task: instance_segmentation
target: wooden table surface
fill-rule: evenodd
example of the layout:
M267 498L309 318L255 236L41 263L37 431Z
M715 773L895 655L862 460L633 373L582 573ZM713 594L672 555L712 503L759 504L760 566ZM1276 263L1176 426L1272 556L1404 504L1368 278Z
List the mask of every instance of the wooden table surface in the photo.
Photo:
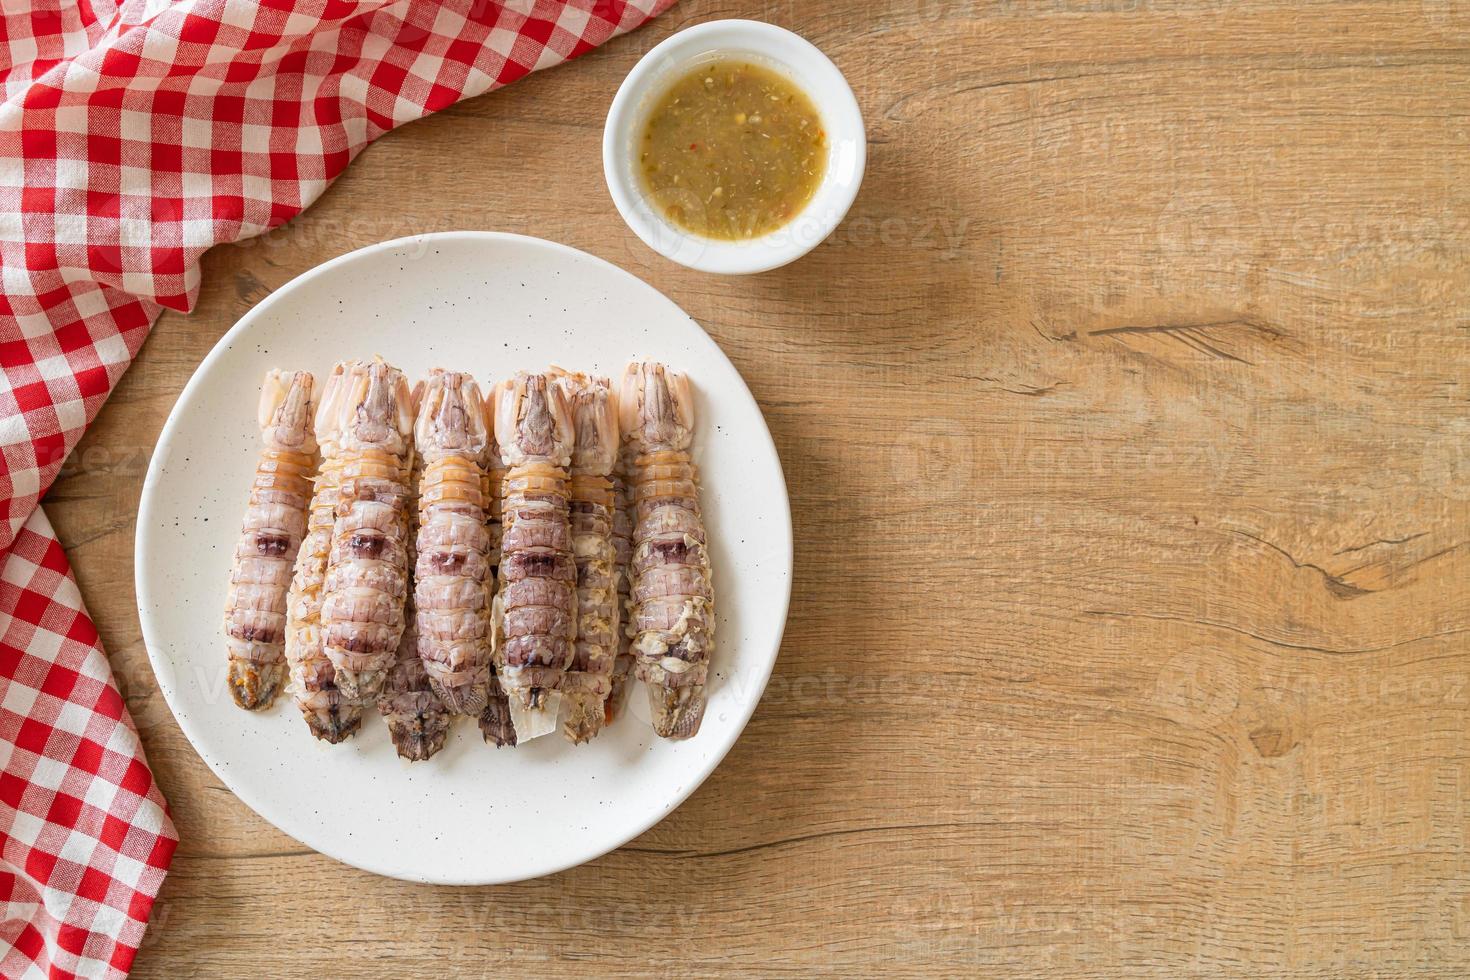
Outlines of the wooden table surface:
M1470 4L1091 0L747 3L686 0L646 31L381 139L303 218L261 240L209 253L197 312L164 317L47 499L184 838L137 965L137 976L553 976L858 973L950 975L1465 975L1470 969L1470 584L1470 166ZM766 698L726 762L680 810L627 847L579 869L517 886L452 890L379 879L310 852L247 810L196 757L158 695L136 622L131 559L136 506L149 451L184 382L221 333L267 293L327 258L396 235L466 228L527 232L587 249L658 285L706 327L741 369L768 417L789 478L798 556L787 638ZM601 184L602 119L617 82L650 45L693 22L739 15L795 28L826 50L851 78L869 124L870 168L858 204L833 239L794 267L730 280L683 270L650 253L620 222Z

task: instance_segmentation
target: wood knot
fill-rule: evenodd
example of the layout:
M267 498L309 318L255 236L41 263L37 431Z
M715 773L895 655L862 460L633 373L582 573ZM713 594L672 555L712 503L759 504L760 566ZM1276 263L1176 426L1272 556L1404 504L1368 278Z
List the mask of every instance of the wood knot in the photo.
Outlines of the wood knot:
M1288 730L1267 724L1249 731L1250 740L1262 758L1277 758L1286 754L1296 745L1295 739Z
M1299 692L1276 689L1256 688L1242 699L1237 719L1258 755L1264 759L1278 759L1290 753L1300 743L1301 717L1305 708Z

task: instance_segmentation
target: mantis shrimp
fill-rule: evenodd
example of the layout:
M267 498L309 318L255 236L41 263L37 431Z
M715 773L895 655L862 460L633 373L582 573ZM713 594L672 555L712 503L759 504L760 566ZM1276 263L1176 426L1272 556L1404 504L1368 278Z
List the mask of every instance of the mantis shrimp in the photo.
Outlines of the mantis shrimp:
M340 489L323 587L320 617L324 649L334 668L336 685L342 695L359 705L374 702L394 661L404 626L404 607L408 584L407 549L409 484L408 455L412 448L413 411L410 391L402 372L379 359L348 362L342 381L323 401L318 421L319 437L337 444L341 456Z
M234 558L225 612L228 658L228 686L236 704L251 711L273 703L285 674L284 653L288 591L294 563L306 529L306 513L311 491L310 477L316 450L312 424L314 377L309 373L272 370L265 376L257 415L263 443Z
M567 470L574 436L570 408L563 383L550 374L520 374L497 385L494 404L495 436L506 468L502 549L499 573L502 582L495 609L505 641L495 650L497 672L519 741L545 734L555 729L563 674L572 656L576 622L576 567L571 550Z
M634 642L638 675L648 687L652 725L660 737L679 739L696 735L706 707L705 691L714 630L713 594L706 534L699 506L697 474L689 456L694 420L692 390L686 376L653 362L633 362L625 370L620 399L623 433L637 454L631 470L635 519L631 562Z
M299 551L289 593L285 653L291 680L289 688L313 735L335 745L353 734L360 725L360 706L344 697L335 684L335 671L324 651L320 619L322 594L340 490L342 462L334 431L323 427L325 408L335 402L345 377L346 361L335 365L323 388L316 417L322 458L307 515L307 533Z
M411 591L405 598L405 627L399 642L395 664L388 675L378 699L378 708L387 723L391 738L400 757L413 761L426 760L443 748L453 717L430 686L427 672L418 651L413 595ZM418 523L414 508L409 507L408 567L415 565L414 543ZM422 472L422 460L418 453L414 451L409 486L418 487Z
M564 377L570 391L574 431L570 475L570 520L577 579L577 626L572 659L561 685L566 710L563 731L569 739L580 745L598 734L606 721L605 705L612 688L612 674L618 647L619 621L616 554L612 536L615 508L614 489L609 477L619 450L617 407L608 379L577 374Z
M488 440L485 406L478 386L469 374L435 369L422 392L415 430L416 449L425 462L421 481L414 596L419 653L433 690L453 713L479 715L486 706L491 654L490 616L492 579L483 462Z

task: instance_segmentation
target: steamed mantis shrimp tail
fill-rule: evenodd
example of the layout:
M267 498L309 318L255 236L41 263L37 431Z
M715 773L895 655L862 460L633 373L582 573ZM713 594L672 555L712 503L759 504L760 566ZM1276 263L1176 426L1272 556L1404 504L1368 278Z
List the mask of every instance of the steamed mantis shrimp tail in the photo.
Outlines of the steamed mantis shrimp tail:
M706 708L705 691L715 625L712 582L705 528L699 506L697 475L689 454L694 422L693 394L686 377L659 364L634 362L625 371L621 399L623 429L638 454L633 465L634 537L631 561L634 643L639 678L647 684L652 725L659 736L676 739L692 737L699 729Z
M403 693L394 697L391 707L392 714L387 716L392 740L398 755L409 761L423 761L430 758L443 748L449 733L452 715L448 712L443 703L430 689Z
M418 650L432 689L453 713L478 716L487 704L491 659L491 578L490 537L487 530L484 459L489 439L484 400L471 375L437 369L430 374L417 414L415 437L424 465L420 494L415 585L415 621L418 634Z
M374 702L395 659L404 624L404 604L408 586L407 549L408 454L412 445L413 410L411 394L402 372L380 360L347 362L343 379L330 404L323 405L329 431L341 454L341 485L328 559L320 613L325 651L334 668L337 688L345 697L363 706Z
M505 691L518 742L554 731L561 698L559 687L572 654L576 625L576 568L571 549L567 471L573 437L570 404L562 381L551 374L521 374L498 385L495 392L494 425L502 462L506 467L499 605L504 641L496 655L499 681Z
M287 621L287 599L292 569L305 534L315 452L312 421L314 377L309 373L271 370L263 381L258 416L263 442L232 566L225 615L228 658L228 686L236 705L252 711L272 704L287 673L284 657Z
M487 703L479 718L478 723L485 741L493 744L497 747L515 747L518 740L506 693L501 686L498 675L492 673L489 684Z
M298 701L308 728L314 736L331 744L337 744L357 733L361 722L361 706L346 699L330 679L321 682L319 687Z
M584 744L601 732L605 722L605 703L606 697L593 694L583 694L579 692L576 696L567 696L564 702L565 707L563 725L563 734L575 744ZM611 685L609 677L609 694Z
M411 624L403 631L397 663L390 673L378 702L378 707L388 726L391 739L399 756L410 761L424 761L443 748L451 725L452 715L443 702L431 689L426 672L418 655L415 632Z

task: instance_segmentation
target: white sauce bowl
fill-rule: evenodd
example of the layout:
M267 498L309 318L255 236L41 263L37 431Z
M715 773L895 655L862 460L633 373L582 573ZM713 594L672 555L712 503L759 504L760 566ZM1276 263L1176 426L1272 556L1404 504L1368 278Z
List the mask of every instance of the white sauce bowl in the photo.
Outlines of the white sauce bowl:
M866 140L862 116L853 92L839 69L817 48L798 35L773 25L749 20L721 20L700 24L674 35L654 47L635 66L619 88L608 115L602 142L605 178L616 207L630 228L653 250L691 269L724 274L754 274L786 265L815 248L837 228L856 196L866 167ZM700 65L727 59L745 60L777 72L807 94L820 115L828 143L827 169L809 202L790 222L760 237L736 241L712 239L687 231L669 222L648 199L637 167L640 137L658 100L673 84Z

